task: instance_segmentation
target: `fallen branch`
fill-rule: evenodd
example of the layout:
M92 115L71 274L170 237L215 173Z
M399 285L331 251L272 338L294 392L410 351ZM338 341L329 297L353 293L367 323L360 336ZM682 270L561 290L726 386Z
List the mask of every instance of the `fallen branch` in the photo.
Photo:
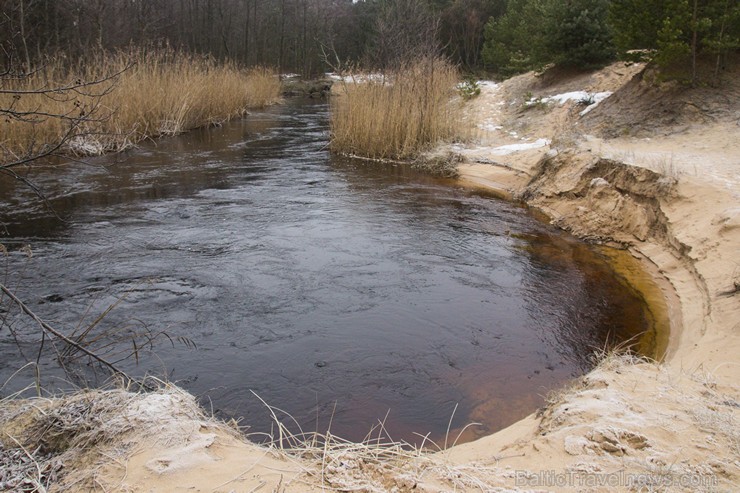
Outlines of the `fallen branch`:
M74 341L52 327L44 321L32 311L2 283L0 283L0 290L4 293L26 314L39 324L44 331L54 336L62 341L66 344L84 353L108 368L115 375L119 375L129 382L135 381L121 370L114 365L87 348Z

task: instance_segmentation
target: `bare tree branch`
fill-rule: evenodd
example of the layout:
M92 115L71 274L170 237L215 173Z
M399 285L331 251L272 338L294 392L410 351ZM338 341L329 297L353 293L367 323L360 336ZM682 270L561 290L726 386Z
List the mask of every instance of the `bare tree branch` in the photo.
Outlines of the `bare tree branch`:
M129 63L122 69L114 73L88 81L78 80L72 83L51 87L41 87L33 89L6 89L1 83L11 81L23 80L38 72L39 68L29 73L15 73L8 69L0 76L0 95L12 95L14 99L5 107L0 107L0 116L11 121L32 125L48 120L57 120L67 127L64 132L50 143L45 143L38 148L34 138L23 154L17 151L13 152L3 146L0 149L5 151L6 156L13 156L10 162L0 162L0 173L7 175L29 187L34 193L57 218L62 220L40 188L29 179L17 173L12 169L47 157L60 156L70 149L64 149L74 138L84 135L81 131L86 125L105 121L110 115L99 115L103 97L111 93L115 87L114 81L123 73L133 67L136 63ZM28 109L17 109L17 104L23 97L29 95L44 96L58 102L68 102L74 106L67 111L55 113L43 109L41 105ZM85 105L77 99L79 97L85 98L89 101Z
M75 349L84 353L108 368L114 375L120 375L129 382L133 382L132 378L128 376L125 372L106 360L84 346L77 343L52 327L43 320L32 311L17 297L4 284L0 283L0 290L6 295L27 315L37 322L44 332L51 334L69 346L74 347Z
M61 94L65 92L75 92L84 88L96 86L115 79L135 65L134 63L128 65L121 70L113 74L91 81L86 81L78 80L71 84L55 87L23 90L13 89L0 89L0 94L23 95L56 94ZM97 97L107 94L107 92L97 94L78 93L82 95ZM24 79L31 74L24 74Z
M0 171L4 171L17 166L27 164L33 161L54 155L76 134L76 131L82 122L82 120L73 121L61 139L49 148L32 155L7 163L0 165ZM13 174L14 177L18 178L18 175Z

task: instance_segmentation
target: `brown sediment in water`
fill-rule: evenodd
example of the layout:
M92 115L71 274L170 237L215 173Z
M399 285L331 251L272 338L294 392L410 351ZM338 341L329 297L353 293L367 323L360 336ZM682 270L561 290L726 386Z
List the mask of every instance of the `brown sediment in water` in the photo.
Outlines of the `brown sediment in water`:
M650 329L638 338L636 350L640 354L661 361L665 358L668 347L672 327L680 331L680 311L676 310L671 311L670 306L678 306L675 292L669 283L664 280L653 266L638 254L625 249L618 249L607 247L601 247L601 253L610 259L610 265L614 270L617 277L623 280L626 288L631 290L644 300L649 313Z

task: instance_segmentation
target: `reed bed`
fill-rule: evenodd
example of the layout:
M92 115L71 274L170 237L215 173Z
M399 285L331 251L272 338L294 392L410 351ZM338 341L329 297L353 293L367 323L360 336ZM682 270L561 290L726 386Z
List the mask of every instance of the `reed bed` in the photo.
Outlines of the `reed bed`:
M0 134L0 161L6 163L47 152L63 142L62 152L84 155L120 150L144 139L183 132L190 129L222 122L245 113L247 109L271 104L279 99L280 85L277 75L267 68L242 69L229 62L217 62L206 56L190 55L167 49L139 50L109 54L99 54L73 64L66 60L56 59L25 76L8 76L0 78L0 110L4 110L3 130Z
M337 153L379 159L410 159L437 142L454 139L457 135L460 127L459 114L453 103L458 76L456 69L446 61L438 58L428 58L406 64L386 77L358 79L345 77L339 85L339 94L332 101L332 131L331 150Z

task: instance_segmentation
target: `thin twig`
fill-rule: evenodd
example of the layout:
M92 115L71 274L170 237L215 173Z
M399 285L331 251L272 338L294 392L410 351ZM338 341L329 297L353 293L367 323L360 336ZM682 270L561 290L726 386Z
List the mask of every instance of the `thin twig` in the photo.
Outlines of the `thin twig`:
M22 95L39 94L59 94L69 91L73 91L77 92L80 89L87 87L95 86L114 79L135 65L135 63L131 63L118 72L106 76L102 78L91 81L82 81L80 82L58 87L23 90L9 89L11 90L0 89L0 94Z
M52 327L44 321L32 311L17 297L4 284L0 283L0 290L8 296L12 301L18 305L20 309L38 323L43 330L53 335L61 340L66 344L75 348L91 357L111 370L115 374L121 375L126 379L130 381L132 380L126 373L92 351L74 341Z

